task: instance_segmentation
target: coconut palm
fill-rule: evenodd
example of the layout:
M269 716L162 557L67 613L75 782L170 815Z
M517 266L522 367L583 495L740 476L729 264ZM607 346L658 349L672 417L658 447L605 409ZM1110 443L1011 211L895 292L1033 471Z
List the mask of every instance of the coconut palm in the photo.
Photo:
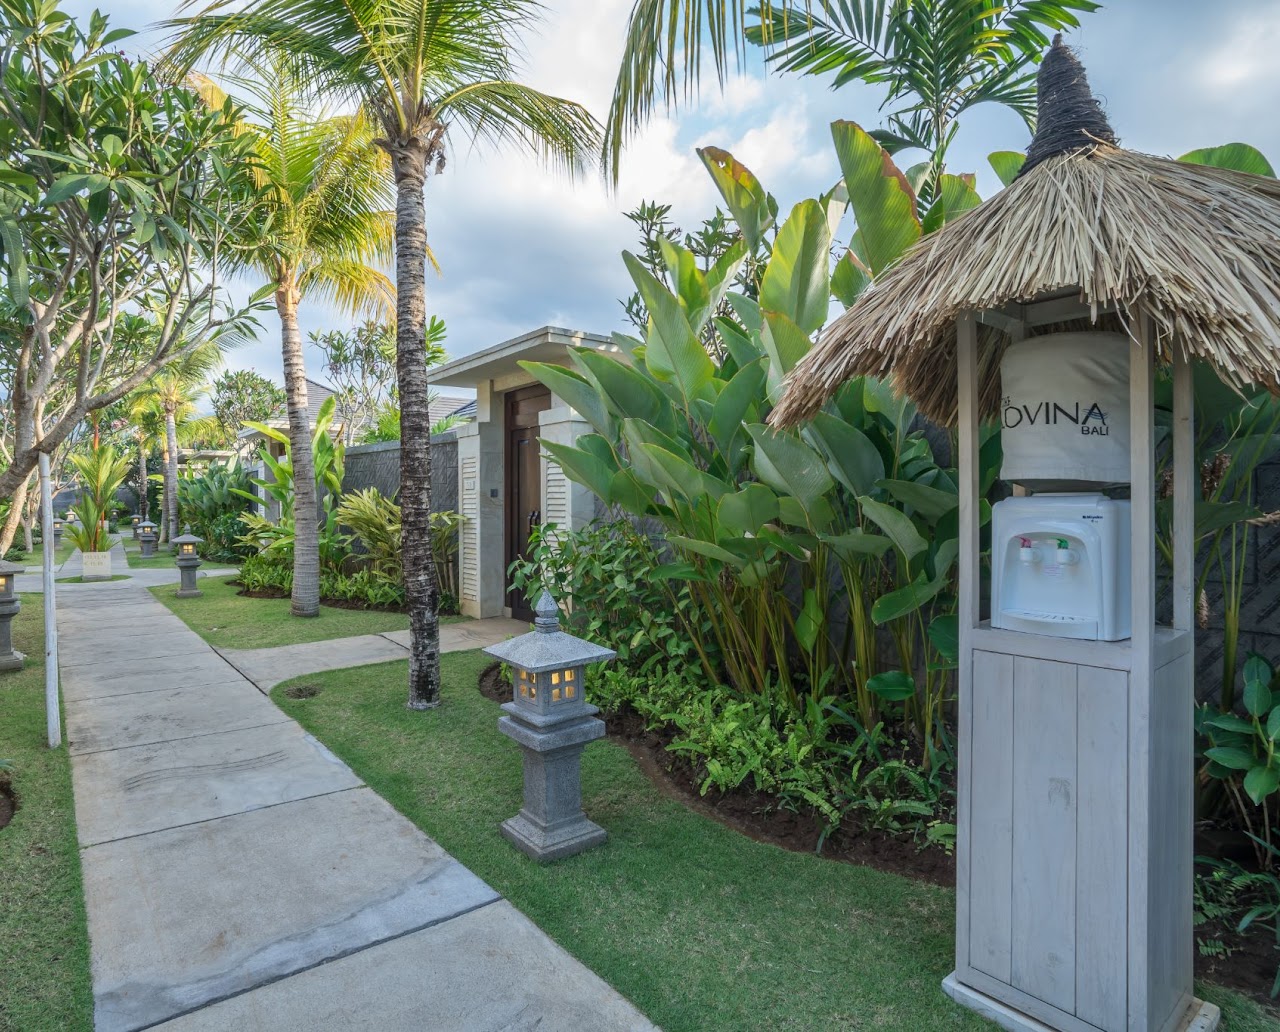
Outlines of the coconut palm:
M243 131L255 134L260 186L264 189L263 216L252 239L242 241L239 256L230 263L267 280L279 315L289 437L295 464L295 546L291 612L306 617L319 615L319 524L303 346L297 311L303 297L324 301L352 313L390 314L396 292L389 278L374 266L391 260L394 228L387 154L374 145L375 125L362 113L329 117L310 104L299 64L269 50L241 61L236 71L222 79L241 99ZM227 98L220 85L206 77L194 76L194 82L209 102L219 105Z
M760 0L638 0L633 7L609 118L607 143L615 174L623 140L645 123L659 100L669 104L696 89L706 49L719 80L723 83L731 55L744 62L744 39L767 48L768 58L778 69L831 77L833 86L859 81L886 85L889 129L876 135L885 149L921 148L930 154L925 196L940 171L960 113L982 102L994 102L1011 107L1034 129L1035 105L1034 69L1054 32L1078 25L1077 12L1093 12L1100 4L1088 0Z
M424 191L428 173L444 171L448 141L454 133L482 143L513 144L572 171L583 170L599 150L598 124L581 105L541 93L514 80L514 57L521 33L542 11L537 0L253 0L239 11L238 0L218 0L196 17L171 23L182 33L173 56L181 64L207 53L250 55L279 50L292 56L311 81L364 108L381 127L379 145L390 155L396 187L397 382L401 413L401 487L406 593L411 625L409 707L428 709L439 703L438 592L430 546L431 474L427 369L424 361L426 230Z
M211 417L197 417L196 412L197 401L207 392L209 379L222 363L222 355L217 346L211 344L193 351L186 357L165 367L149 381L146 388L137 395L143 413L149 407L163 417L164 434L163 441L165 490L163 528L169 541L178 535L177 463L180 425L189 437L204 437L213 431L216 421Z

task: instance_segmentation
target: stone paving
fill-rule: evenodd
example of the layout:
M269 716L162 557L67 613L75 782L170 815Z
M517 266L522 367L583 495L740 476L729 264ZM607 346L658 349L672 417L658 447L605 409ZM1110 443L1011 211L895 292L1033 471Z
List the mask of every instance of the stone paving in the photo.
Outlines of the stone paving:
M238 655L261 679L255 684L150 595L142 579L58 588L60 661L91 943L96 1028L101 1032L157 1028L172 1032L330 1030L466 1032L654 1029L625 999L555 944L505 900L395 811L262 693L284 670L331 669L335 650L293 646ZM467 648L506 637L511 627L442 627L444 648ZM401 658L406 650L387 635L380 638L381 658Z

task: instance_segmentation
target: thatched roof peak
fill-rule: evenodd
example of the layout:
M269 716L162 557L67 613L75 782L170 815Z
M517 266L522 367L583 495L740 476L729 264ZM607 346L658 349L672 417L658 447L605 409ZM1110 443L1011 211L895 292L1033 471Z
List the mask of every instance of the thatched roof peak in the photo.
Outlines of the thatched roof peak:
M1152 318L1165 357L1173 346L1213 364L1226 379L1240 385L1259 383L1280 394L1280 180L1155 157L1117 147L1073 54L1056 42L1041 78L1041 153L1038 163L1004 190L924 238L884 274L825 333L789 376L786 392L769 419L775 426L793 425L812 416L845 381L861 375L889 378L935 422L950 424L956 419L956 320L967 313L981 317L978 348L980 406L989 415L999 401L999 363L1010 338L992 315L1048 297L1076 296L1088 309L1081 330L1108 310L1109 328L1128 329L1139 310ZM1064 149L1054 149L1056 106L1075 113L1063 123L1074 127Z
M1072 50L1064 44L1059 32L1043 60L1037 75L1037 131L1028 149L1026 162L1018 173L1019 178L1050 157L1102 143L1118 145L1119 141L1099 103L1091 92L1084 68Z

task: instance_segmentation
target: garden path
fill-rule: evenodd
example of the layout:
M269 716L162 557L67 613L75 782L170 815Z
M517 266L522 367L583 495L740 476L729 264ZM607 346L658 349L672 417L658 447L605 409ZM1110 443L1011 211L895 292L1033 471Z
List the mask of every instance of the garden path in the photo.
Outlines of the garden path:
M150 587L177 583L180 577L176 566L156 568L130 568L121 538L116 537L111 548L113 576L122 575L143 586ZM18 574L15 579L16 591L41 593L43 589L43 568L40 564L28 563L25 573ZM82 576L82 553L75 549L60 566L55 569L55 577L60 579ZM197 577L234 575L239 571L234 567L210 567L197 570ZM32 556L32 560L41 558L38 548ZM58 584L59 591L75 585ZM163 556L169 554L161 551L156 553Z
M410 631L401 630L248 650L223 648L214 650L265 693L283 681L305 674L404 659L408 657ZM442 653L486 647L528 631L530 624L507 618L490 618L442 624L440 628L440 646Z
M509 903L403 818L135 580L60 587L58 602L62 681L91 944L96 1029L106 1032L159 1028L171 1032L343 1029L414 1030L653 1029L652 1025L615 991L554 943Z

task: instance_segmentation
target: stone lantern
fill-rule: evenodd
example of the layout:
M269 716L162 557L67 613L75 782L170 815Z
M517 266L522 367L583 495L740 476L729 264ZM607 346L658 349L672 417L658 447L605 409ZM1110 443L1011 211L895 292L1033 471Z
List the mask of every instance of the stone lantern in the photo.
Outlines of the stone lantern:
M139 537L139 528L141 520L141 516L138 514L133 514L131 517L132 535L135 542Z
M148 519L140 523L138 527L139 534L138 538L141 548L141 558L154 558L157 538L157 525Z
M55 548L60 543L64 528L62 519L55 517L52 522L53 534Z
M183 534L173 539L172 544L176 553L175 562L180 572L180 587L175 596L182 598L199 597L203 594L196 586L196 571L202 563L196 547L204 540L191 534L190 525L186 524Z
M22 669L25 656L12 648L11 622L22 607L15 593L16 575L26 570L22 565L0 560L0 671L12 671Z
M606 831L586 818L581 809L581 754L587 743L605 735L605 724L594 716L599 710L584 700L583 677L586 665L613 659L617 654L560 630L558 605L545 589L536 607L535 631L483 650L489 655L510 665L513 679L513 701L501 706L507 715L499 719L499 730L520 745L524 755L524 804L519 814L500 825L503 835L524 853L542 862L573 855L606 841Z

